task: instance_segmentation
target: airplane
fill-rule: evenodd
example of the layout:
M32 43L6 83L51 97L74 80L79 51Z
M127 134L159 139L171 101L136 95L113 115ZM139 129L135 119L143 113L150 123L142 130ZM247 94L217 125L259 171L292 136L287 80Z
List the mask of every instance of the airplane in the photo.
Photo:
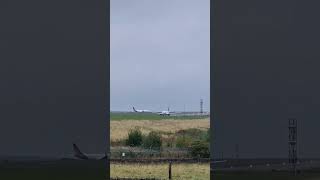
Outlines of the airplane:
M170 112L169 107L167 111L163 111L157 114L162 115L166 115L171 116L169 115L173 112Z
M76 159L81 160L102 160L107 158L107 155L99 154L86 154L82 153L76 144L74 142L73 146L73 150L74 154L73 154Z
M154 113L160 115L165 115L169 116L173 113L175 112L170 112L169 107L168 110L159 112L152 112L149 110L136 110L133 106L133 111L139 113Z
M150 112L152 111L146 110L136 110L133 106L133 110L134 112L143 113Z

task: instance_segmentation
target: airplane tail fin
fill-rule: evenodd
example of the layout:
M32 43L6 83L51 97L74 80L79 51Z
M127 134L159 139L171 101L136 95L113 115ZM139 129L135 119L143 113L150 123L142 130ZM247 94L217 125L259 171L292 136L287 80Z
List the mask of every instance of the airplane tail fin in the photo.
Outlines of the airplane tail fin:
M133 111L136 112L137 112L135 108L133 106Z
M73 146L74 156L80 159L90 159L83 153L82 153L76 144L73 144Z

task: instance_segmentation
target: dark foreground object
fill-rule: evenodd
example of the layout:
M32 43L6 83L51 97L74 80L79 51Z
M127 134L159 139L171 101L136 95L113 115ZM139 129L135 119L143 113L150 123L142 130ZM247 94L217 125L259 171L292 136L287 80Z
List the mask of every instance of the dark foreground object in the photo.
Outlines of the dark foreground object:
M0 167L0 179L7 180L19 180L23 179L42 180L103 180L107 179L106 176L106 171L104 161L81 161L63 160L58 161L48 162L25 162L27 163L20 162L1 164Z
M244 172L227 172L223 173L219 172L214 173L211 177L211 179L218 180L258 180L256 179L263 180L316 180L320 179L320 170L316 172L303 172L299 174L296 176L292 175L287 172L252 172L248 171Z

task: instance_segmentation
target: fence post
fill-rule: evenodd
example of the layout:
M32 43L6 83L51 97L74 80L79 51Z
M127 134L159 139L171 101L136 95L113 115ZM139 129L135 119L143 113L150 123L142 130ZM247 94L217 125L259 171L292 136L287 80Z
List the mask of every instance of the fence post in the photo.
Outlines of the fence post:
M171 172L172 168L172 161L170 161L169 164L169 180L173 179L172 178L172 170Z

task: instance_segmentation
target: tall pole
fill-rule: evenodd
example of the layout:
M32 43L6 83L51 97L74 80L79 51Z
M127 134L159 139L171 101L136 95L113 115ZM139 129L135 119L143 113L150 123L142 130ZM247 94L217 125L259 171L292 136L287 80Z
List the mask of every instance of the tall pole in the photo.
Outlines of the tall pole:
M172 162L170 160L169 165L169 180L173 179L172 178Z
M289 120L289 127L288 125L289 131L288 147L289 153L289 164L291 172L295 175L296 175L296 171L297 171L296 167L297 159L297 120L292 118L290 119Z
M200 99L200 113L203 114L203 99Z

